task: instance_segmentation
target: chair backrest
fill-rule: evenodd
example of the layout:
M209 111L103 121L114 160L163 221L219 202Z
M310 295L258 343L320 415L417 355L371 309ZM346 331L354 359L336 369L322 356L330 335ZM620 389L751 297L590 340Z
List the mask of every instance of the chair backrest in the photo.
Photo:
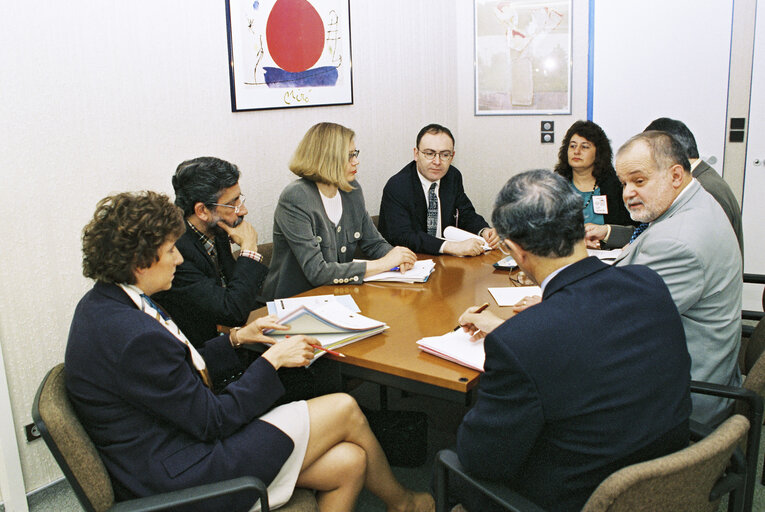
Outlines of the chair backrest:
M759 321L747 343L743 361L742 373L747 376L744 387L763 395L763 386L765 386L765 361L762 356L765 351L765 318ZM754 380L747 385L751 376Z
M597 487L583 508L581 512L595 512L686 511L713 511L718 509L719 500L709 501L710 492L724 472L738 443L745 437L750 423L744 416L734 415L724 422L708 436L684 449L666 456L626 467L612 474Z
M34 400L32 411L33 420L84 509L88 512L92 511L101 512L109 509L114 503L114 494L110 478L95 446L81 424L68 398L65 383L65 370L63 362L50 370L40 385Z

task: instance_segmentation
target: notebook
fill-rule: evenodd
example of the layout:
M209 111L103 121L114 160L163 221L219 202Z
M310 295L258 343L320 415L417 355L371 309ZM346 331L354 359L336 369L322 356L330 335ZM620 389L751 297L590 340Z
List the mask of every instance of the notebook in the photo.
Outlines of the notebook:
M419 348L423 351L467 367L479 371L483 371L485 356L483 339L476 341L470 341L471 335L461 329L457 329L440 336L422 338L416 342Z

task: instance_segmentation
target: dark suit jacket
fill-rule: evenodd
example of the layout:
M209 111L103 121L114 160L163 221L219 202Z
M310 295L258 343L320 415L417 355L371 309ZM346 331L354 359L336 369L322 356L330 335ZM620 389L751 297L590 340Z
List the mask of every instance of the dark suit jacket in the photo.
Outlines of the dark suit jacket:
M605 224L622 225L637 225L632 220L624 204L622 196L622 187L616 175L612 173L605 176L598 185L602 194L606 196L608 210L608 214L604 215L604 220Z
M427 230L427 205L414 160L400 171L389 179L383 191L379 217L379 231L391 244L405 246L415 252L437 254L444 240L428 235ZM464 191L461 174L455 167L451 166L440 182L439 195L442 230L449 226L455 226L476 234L488 224L476 211ZM457 211L459 213L457 224Z
M268 272L268 267L249 258L233 258L227 236L218 236L215 240L221 266L224 274L227 278L227 287L223 287L220 278L212 260L205 250L198 236L187 225L187 230L175 244L185 261L177 267L171 289L155 294L152 298L165 308L182 331L196 347L217 335L216 325L239 326L245 323L250 312L263 305L258 299L263 283Z
M125 292L116 285L98 283L82 298L75 311L65 355L67 391L79 418L95 444L114 483L118 498L144 496L245 475L254 475L270 484L293 448L292 440L275 427L258 419L285 392L274 369L263 357L256 360L238 381L229 385L221 394L215 395L205 386L191 362L188 349L157 321L138 309ZM212 374L226 373L239 362L226 335L205 343L201 351ZM253 504L230 499L222 499L216 506L206 505L203 510L246 510Z
M610 267L591 256L564 269L547 284L542 302L510 318L485 338L485 373L480 377L476 405L467 413L458 431L457 452L466 469L479 476L504 481L539 505L551 510L579 510L597 485L613 471L628 464L662 455L688 445L690 362L680 317L665 284L656 273L644 266Z
M697 179L705 190L711 194L720 205L728 218L734 230L738 242L743 257L743 234L741 209L732 191L729 186L717 172L710 166L705 161L701 160L692 173L693 177Z

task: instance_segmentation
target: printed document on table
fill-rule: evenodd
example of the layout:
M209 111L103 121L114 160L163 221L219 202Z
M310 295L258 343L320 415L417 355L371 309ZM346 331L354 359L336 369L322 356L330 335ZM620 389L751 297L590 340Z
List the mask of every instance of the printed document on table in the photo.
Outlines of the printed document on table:
M316 307L332 303L337 304L351 311L358 313L360 309L350 294L343 295L321 295L306 297L299 297L279 299L267 303L268 314L280 317L293 310L301 306Z
M479 239L483 244L484 251L490 251L491 248L484 238L480 236L453 226L449 226L443 230L443 237L448 241L460 242L469 239Z
M301 306L278 319L278 323L290 326L289 332L265 329L264 334L272 333L289 335L298 334L306 334L311 335L318 334L337 333L360 332L378 329L386 324L384 322L380 322L351 311L336 303L328 303L315 307Z
M525 297L528 296L541 295L541 288L538 286L522 286L518 287L503 287L487 288L499 306L513 306Z
M391 282L420 283L426 282L435 268L435 262L431 259L426 260L419 260L414 263L414 267L408 271L403 273L398 270L393 270L384 272L363 278L365 282L376 282L374 281Z
M615 259L620 255L623 249L619 247L618 249L606 250L591 249L587 249L589 256L595 256L605 263L609 264L613 264Z

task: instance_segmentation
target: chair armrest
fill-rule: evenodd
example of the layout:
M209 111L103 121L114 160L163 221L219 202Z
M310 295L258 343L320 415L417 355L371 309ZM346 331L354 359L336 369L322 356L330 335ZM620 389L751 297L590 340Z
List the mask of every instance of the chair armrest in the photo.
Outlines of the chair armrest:
M765 284L765 274L747 273L743 273L743 282L747 283L758 284Z
M503 483L476 478L468 474L461 464L455 451L449 449L445 449L438 452L436 460L436 496L437 512L446 512L448 492L448 476L450 472L454 474L471 486L475 488L488 497L503 506L510 512L546 512L542 508L510 489Z
M247 493L251 495L253 504L260 498L262 512L269 512L267 489L263 482L253 476L247 476L179 490L117 503L111 508L109 512L145 512L171 510L182 505L196 503L209 499L237 493Z

